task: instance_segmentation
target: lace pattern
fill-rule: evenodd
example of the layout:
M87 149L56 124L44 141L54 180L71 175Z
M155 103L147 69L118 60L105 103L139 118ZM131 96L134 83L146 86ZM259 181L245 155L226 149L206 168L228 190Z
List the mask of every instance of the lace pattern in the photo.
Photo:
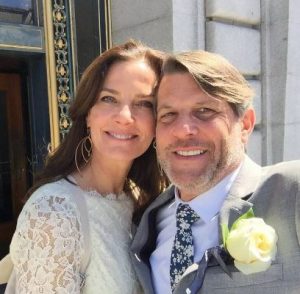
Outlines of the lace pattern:
M90 242L91 254L90 263L85 273L80 273L80 267L84 252L83 228L80 222L80 214L68 188L69 183L63 179L54 183L48 184L40 188L33 194L25 205L19 217L16 231L13 238L10 249L17 281L16 288L16 293L61 293L65 294L70 293L74 294L79 293L96 294L100 293L121 294L130 294L141 293L129 256L129 249L130 239L129 235L133 210L133 204L131 199L123 193L119 195L110 194L104 197L94 191L84 191L78 188L79 193L84 197L87 205L90 234ZM86 284L80 289L83 276Z
M129 254L130 236L131 221L133 209L133 202L124 193L117 196L113 194L107 195L104 197L93 191L89 191L86 203L89 212L90 226L90 238L92 251L90 263L87 270L86 283L83 293L89 294L94 293L125 294L130 294L137 293L137 280L131 262Z
M83 253L83 238L80 232L81 226L75 202L70 201L69 196L64 190L62 186L54 183L42 187L34 193L24 207L19 217L16 231L11 244L10 250L16 273L16 293L80 293L80 288L81 278L79 273L81 257Z

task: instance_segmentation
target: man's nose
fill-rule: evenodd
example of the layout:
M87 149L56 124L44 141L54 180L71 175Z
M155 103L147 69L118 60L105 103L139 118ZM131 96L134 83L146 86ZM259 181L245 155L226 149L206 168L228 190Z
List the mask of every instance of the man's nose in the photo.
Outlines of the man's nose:
M181 138L192 136L198 134L199 128L198 124L194 121L194 119L188 116L182 116L184 117L180 117L177 122L173 129L173 134L178 137L183 137Z

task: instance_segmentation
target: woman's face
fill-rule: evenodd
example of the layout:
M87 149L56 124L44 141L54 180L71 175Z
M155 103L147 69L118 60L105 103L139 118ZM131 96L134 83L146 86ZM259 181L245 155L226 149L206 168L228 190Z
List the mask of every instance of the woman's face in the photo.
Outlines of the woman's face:
M93 159L117 160L126 163L130 163L136 158L143 154L148 148L152 141L154 136L155 124L153 110L154 101L153 90L157 80L154 71L141 59L136 61L124 61L113 64L110 68L104 81L103 87L99 94L96 102L89 112L87 119L87 125L90 129L93 148Z

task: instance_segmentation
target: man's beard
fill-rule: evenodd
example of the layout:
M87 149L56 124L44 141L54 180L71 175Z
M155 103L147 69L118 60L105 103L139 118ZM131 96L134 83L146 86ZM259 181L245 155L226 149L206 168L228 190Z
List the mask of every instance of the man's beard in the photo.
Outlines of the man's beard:
M230 141L231 138L227 138L227 140L222 140L221 145L221 152L218 158L216 158L216 154L211 154L212 158L210 159L210 163L203 169L199 170L195 169L195 170L190 169L186 170L180 170L180 165L177 169L171 166L167 159L159 157L160 164L172 183L180 190L184 190L195 196L199 195L207 191L213 187L221 181L225 177L236 169L242 161L244 153L244 149L242 145L233 144Z

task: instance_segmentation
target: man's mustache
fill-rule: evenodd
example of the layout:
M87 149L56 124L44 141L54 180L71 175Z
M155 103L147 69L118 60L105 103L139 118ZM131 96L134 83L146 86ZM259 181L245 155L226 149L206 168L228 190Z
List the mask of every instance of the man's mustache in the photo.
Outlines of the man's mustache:
M191 138L193 139L179 140L177 140L171 144L168 145L166 149L174 149L181 148L194 147L198 147L202 149L208 149L209 144L205 143L202 141L195 139Z

